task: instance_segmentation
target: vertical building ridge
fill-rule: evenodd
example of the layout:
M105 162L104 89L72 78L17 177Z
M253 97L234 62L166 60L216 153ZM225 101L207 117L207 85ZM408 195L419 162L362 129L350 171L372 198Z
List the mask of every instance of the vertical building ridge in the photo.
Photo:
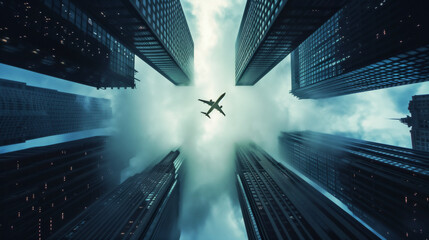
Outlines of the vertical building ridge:
M305 0L292 0L284 1L274 0L268 1L252 0L248 0L245 9L236 41L235 50L235 75L236 85L253 85L257 82L300 44L304 40L344 5L346 1L342 0L327 0L323 1Z
M429 214L429 155L425 152L355 139L309 131L301 132L282 133L280 140L280 147L288 164L319 185L346 205L350 211L387 239L421 239L428 238Z
M238 194L245 224L249 239L377 239L379 238L355 219L291 171L276 161L254 143L236 145L237 185Z
M177 223L178 219L180 173L182 164L184 159L180 154L179 150L171 152L157 164L151 168L144 171L129 178L112 191L101 198L95 203L56 233L49 239L115 239L119 238L124 239L179 239L180 233Z
M98 20L139 57L175 85L189 85L193 78L194 58L194 45L193 41L180 0L94 0L90 1L80 0L74 0L82 7L93 14Z

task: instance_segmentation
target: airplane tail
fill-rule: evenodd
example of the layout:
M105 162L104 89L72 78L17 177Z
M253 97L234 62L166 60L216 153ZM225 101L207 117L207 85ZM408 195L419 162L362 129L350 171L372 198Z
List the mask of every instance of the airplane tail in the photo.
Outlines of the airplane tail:
M200 112L205 115L209 118L211 117L206 113L204 112Z

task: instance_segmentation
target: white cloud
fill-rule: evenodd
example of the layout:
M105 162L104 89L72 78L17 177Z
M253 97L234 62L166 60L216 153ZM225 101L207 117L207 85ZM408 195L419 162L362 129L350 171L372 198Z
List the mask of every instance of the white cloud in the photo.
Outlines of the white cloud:
M246 239L246 233L243 229L243 220L239 206L233 204L232 200L229 195L223 193L217 200L209 210L208 217L201 223L201 227L200 231L192 231L182 232L181 239L195 239L216 240L221 239L225 240L229 239L233 240L238 239ZM225 231L226 228L230 231Z
M409 133L407 128L398 122L390 121L385 118L403 116L404 112L397 110L398 102L391 90L383 90L322 100L299 100L290 94L290 61L288 57L253 87L234 87L235 41L246 1L217 0L213 1L188 0L183 2L194 39L195 51L195 79L192 87L176 87L144 63L137 60L138 78L142 80L135 91L122 92L114 96L117 135L113 144L119 152L127 152L131 160L123 164L129 166L122 172L125 177L140 171L175 147L180 146L187 159L185 164L186 176L182 189L182 200L181 217L182 239L219 239L215 234L223 239L229 237L233 239L247 238L236 195L234 169L234 143L243 140L253 140L269 152L275 157L279 157L277 137L281 131L310 130L332 133L339 133L358 138L398 145L409 146ZM222 102L226 117L215 111L211 113L211 120L199 112L208 110L208 106L196 100L199 98L215 100L223 92L227 92ZM411 95L399 101L406 105Z
M278 159L277 138L281 131L310 130L345 135L357 138L407 147L411 146L408 128L397 121L391 121L386 118L405 116L408 102L414 94L429 94L429 82L321 100L299 100L290 94L290 58L285 59L253 87L234 87L235 42L246 0L186 0L182 1L193 36L195 47L195 80L192 87L176 87L146 64L137 59L136 68L139 72L137 78L143 80L137 84L137 90L110 90L104 91L42 75L0 64L0 77L26 82L30 85L54 88L63 91L98 97L113 98L114 118L114 136L109 147L113 152L109 155L122 169L122 180L141 171L163 157L167 152L180 146L187 159L185 166L187 171L182 193L181 227L183 239L245 239L246 235L235 189L234 162L234 143L243 140L253 140ZM209 119L199 113L208 109L207 105L197 101L198 98L215 99L223 92L227 93L222 103L226 118L214 111Z

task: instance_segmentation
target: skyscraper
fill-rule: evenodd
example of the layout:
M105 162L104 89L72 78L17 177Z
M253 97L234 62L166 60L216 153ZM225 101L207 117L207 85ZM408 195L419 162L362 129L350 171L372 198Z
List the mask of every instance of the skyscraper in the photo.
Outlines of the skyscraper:
M427 81L429 77L429 27L427 23L427 16L428 2L419 0L413 2L385 0L352 0L310 36L291 54L292 74L292 93L302 99L313 99L330 97L420 82Z
M29 86L24 83L17 82L0 79L0 145L5 145L23 142L30 139L38 138L53 135L98 128L106 127L107 123L111 116L110 100L88 97L72 94L60 92L53 90Z
M45 239L64 225L89 206L104 193L112 187L109 179L111 174L105 156L105 150L104 145L107 137L93 137L85 139L48 146L27 149L8 153L0 154L0 178L1 182L0 189L1 209L0 238L4 240L13 239Z
M98 88L117 87L134 87L134 54L104 28L100 21L95 21L92 16L75 5L73 0L41 0L23 1L1 0L0 5L0 62L29 70Z
M81 6L91 13L122 41L138 56L170 81L176 85L185 85L189 84L193 77L194 57L194 46L191 34L181 5L180 0L93 0L89 1L83 0L75 0L77 4Z
M410 127L411 127L411 137L413 149L429 152L429 94L425 95L417 95L413 96L408 108L412 117L408 116L399 120Z
M129 178L110 193L105 195L85 211L51 237L51 239L179 239L180 235L177 223L178 219L179 183L179 173L183 158L178 150L171 152L159 163L152 168L144 171Z
M305 0L291 0L285 1L273 0L269 1L253 0L248 0L245 9L236 41L235 77L236 81L236 85L253 85L281 61L304 40L345 4L346 0L327 0L323 1Z
M425 152L360 140L313 132L301 132L283 133L280 138L280 147L284 154L287 163L318 184L341 201L358 217L387 239L425 239L429 237L429 175L429 155Z
M362 225L355 219L291 171L273 159L265 152L254 144L236 145L237 186L240 203L247 232L249 239L363 239L377 239L376 235Z

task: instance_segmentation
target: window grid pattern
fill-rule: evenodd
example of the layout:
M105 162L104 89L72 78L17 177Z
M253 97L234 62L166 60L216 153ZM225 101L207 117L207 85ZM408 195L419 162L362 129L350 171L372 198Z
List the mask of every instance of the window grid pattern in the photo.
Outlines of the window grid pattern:
M55 1L51 0L42 0L44 1L15 2L7 5L0 2L1 21L0 26L0 38L4 40L0 42L0 58L2 62L34 71L99 88L114 87L134 87L134 56L130 51L117 41L84 12L68 0ZM7 19L13 18L14 22Z
M301 132L283 133L280 138L281 148L289 164L310 179L318 184L345 204L353 213L386 238L424 238L428 236L426 229L428 225L427 215L429 211L428 205L429 181L429 156L424 152L338 136L305 131Z
M236 42L236 64L235 68L236 76L236 85L253 85L283 59L308 36L331 16L343 5L345 1L334 0L330 1L320 1L308 0L302 1L256 0L249 0L247 3Z
M148 42L152 49L159 49L166 48L166 53L173 59L168 61L174 61L184 73L187 78L191 79L193 75L193 61L194 49L193 42L181 4L179 0L165 0L161 1L147 0L135 0L135 5L147 20L147 22L155 34L156 38L160 43L156 44L159 47L155 48L154 42ZM169 68L168 72L175 76L180 76L180 72L172 69L175 65L161 60L157 65L162 67ZM155 57L160 55L150 55L150 47L145 48L141 48L141 50L146 50L148 54L143 53L156 63L157 61ZM179 79L175 81L179 82Z
M429 76L429 26L424 25L426 18L425 14L426 3L410 4L399 1L386 0L366 1L352 1L330 19L309 37L291 54L292 74L292 93L296 96L303 99L311 98L315 99L342 95L419 82L427 81Z
M111 116L110 100L89 97L59 92L58 91L28 86L22 83L5 80L0 79L0 145L5 145L17 143L36 138L72 132L105 127Z
M150 0L99 1L92 1L76 0L79 4L83 6L94 15L106 26L125 44L138 56L174 84L179 85L185 85L189 84L193 76L193 67L194 45L181 4L179 0L162 0L158 1Z
M345 214L327 198L322 195L292 172L277 162L255 144L237 144L236 150L237 186L240 202L247 230L249 239L323 239L330 238L349 239L372 238L371 234L349 216ZM347 226L342 224L348 222Z
M0 230L4 239L46 239L84 210L98 198L109 189L107 182L110 178L107 161L104 157L105 151L105 137L94 137L81 140L13 152L0 155L1 165L1 172L3 180L0 191L9 193L2 198L3 209Z
M409 104L408 108L411 114L411 121L409 125L411 126L411 137L412 141L413 149L429 152L429 95L428 94L424 95L417 95L413 97Z
M151 237L154 234L153 229L158 229L158 231L167 231L171 230L164 226L153 226L159 224L160 215L164 215L165 206L173 196L178 202L178 176L183 158L178 151L172 151L168 155L152 168L143 171L129 178L108 194L104 196L76 218L67 226L59 230L54 237L61 238L66 237L72 239L90 238L93 239L126 239Z

